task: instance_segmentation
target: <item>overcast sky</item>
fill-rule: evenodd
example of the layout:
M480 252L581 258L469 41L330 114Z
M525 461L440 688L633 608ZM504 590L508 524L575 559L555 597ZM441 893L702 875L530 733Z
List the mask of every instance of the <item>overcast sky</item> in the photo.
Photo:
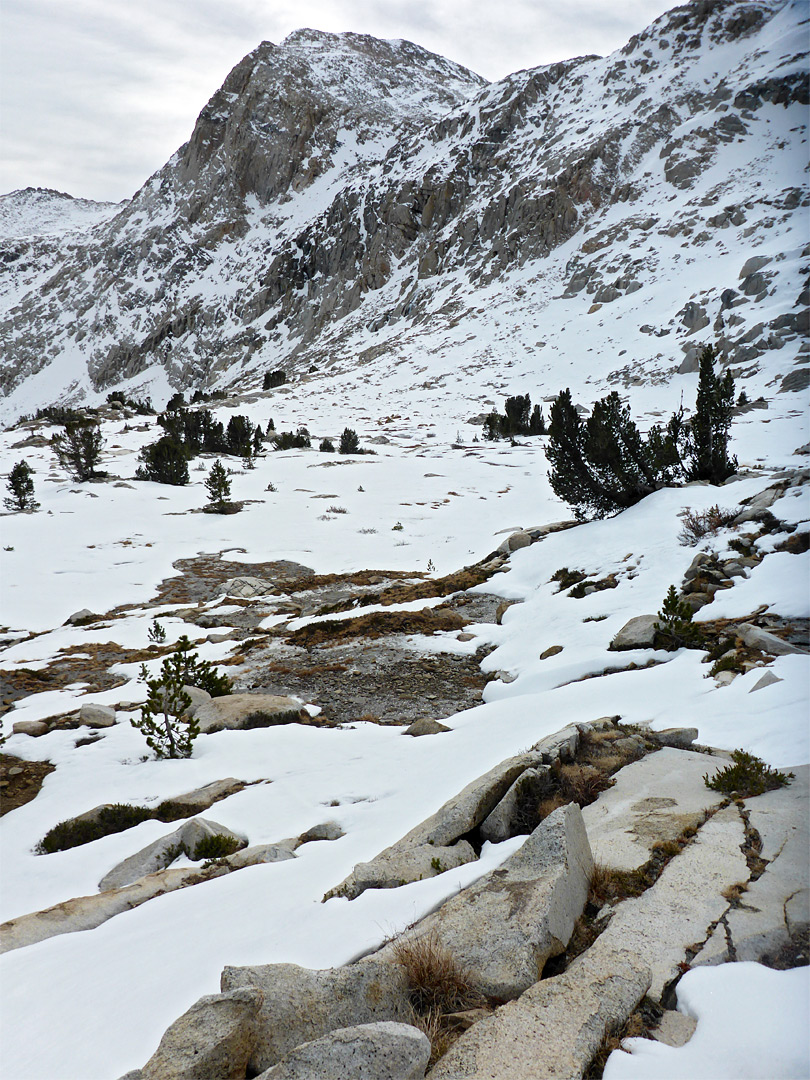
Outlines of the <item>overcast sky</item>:
M386 38L406 38L495 80L520 69L588 53L604 54L617 48L678 0L0 0L0 193L28 186L49 187L87 198L117 200L129 197L189 137L197 115L232 67L263 39L279 43L289 32L303 26L335 32L350 30Z

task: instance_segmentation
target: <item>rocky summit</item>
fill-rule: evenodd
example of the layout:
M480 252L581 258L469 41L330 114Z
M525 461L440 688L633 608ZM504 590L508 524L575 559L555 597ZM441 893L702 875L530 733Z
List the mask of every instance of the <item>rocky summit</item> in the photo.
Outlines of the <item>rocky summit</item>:
M0 473L3 483L0 642L0 986L4 1080L576 1080L790 1079L810 1075L806 1031L810 992L809 778L810 472L807 203L808 7L803 0L693 0L664 15L616 52L526 69L494 84L409 42L303 29L246 55L203 109L187 143L125 204L99 203L32 187L0 197Z

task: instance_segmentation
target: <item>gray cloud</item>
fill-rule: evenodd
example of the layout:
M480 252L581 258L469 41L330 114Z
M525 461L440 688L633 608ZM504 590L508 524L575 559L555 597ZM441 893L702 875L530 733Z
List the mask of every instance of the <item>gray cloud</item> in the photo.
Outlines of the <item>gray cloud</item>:
M350 30L388 38L405 37L494 79L523 68L591 52L605 53L619 46L668 8L667 0L529 0L304 0L138 0L4 0L0 72L0 99L3 103L0 192L28 185L50 187L91 198L116 200L130 196L189 136L197 114L234 65L263 39L277 41L302 25L335 32Z

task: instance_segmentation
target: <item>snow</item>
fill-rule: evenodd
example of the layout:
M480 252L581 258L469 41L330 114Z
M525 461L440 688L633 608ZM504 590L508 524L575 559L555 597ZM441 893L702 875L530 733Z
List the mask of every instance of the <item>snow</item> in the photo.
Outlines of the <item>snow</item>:
M489 445L468 421L517 392L541 402L567 385L584 406L619 387L643 429L694 398L697 376L673 374L690 339L677 310L705 293L711 320L752 251L774 255L772 296L734 309L743 320L734 335L790 309L800 291L804 218L772 206L774 160L781 163L777 189L800 184L801 108L762 107L745 143L724 145L690 191L666 185L657 146L622 165L636 201L606 206L545 259L471 285L463 268L414 283L405 262L341 324L324 329L317 370L269 393L256 391L263 370L283 366L298 337L264 344L242 369L248 399L233 405L208 404L224 423L236 412L281 430L307 424L314 445L350 425L374 454L347 458L311 451L267 452L250 471L231 457L232 498L246 504L234 517L202 514L209 457L193 463L187 488L134 481L140 449L159 435L152 418L104 421L106 482L72 483L58 467L48 445L27 445L28 428L0 432L0 475L23 458L33 467L39 511L3 515L1 669L41 671L68 649L112 643L146 649L151 618L160 614L169 643L188 633L202 657L216 663L234 655L238 642L214 642L174 605L147 606L179 560L205 554L244 564L290 559L323 574L375 570L448 573L488 556L511 530L568 519L572 513L550 491L542 437ZM805 396L776 392L797 356L794 343L764 352L737 381L751 399L764 394L769 408L739 415L731 430L743 477L720 490L703 484L660 491L620 515L557 533L511 555L508 572L496 574L478 590L517 601L497 624L470 625L470 643L448 634L408 638L412 651L467 654L492 645L481 667L492 676L479 706L442 719L450 733L412 740L399 729L358 722L337 730L297 725L200 736L188 761L152 761L127 709L95 743L77 747L86 729L7 738L8 753L56 765L36 799L2 819L1 918L12 918L97 891L98 882L116 863L177 826L153 821L65 852L35 856L34 847L54 824L106 801L149 805L230 775L251 784L205 814L256 843L276 842L333 819L345 830L341 840L305 844L290 861L250 868L152 900L93 930L59 936L2 956L4 1073L11 1080L108 1080L146 1062L168 1024L202 994L216 992L222 966L289 961L319 967L347 962L380 942L507 857L519 841L485 848L480 861L413 885L320 903L325 893L489 768L571 723L618 715L627 723L699 727L699 742L727 750L743 747L781 769L809 762L807 656L783 656L720 687L695 650L610 652L610 640L630 617L658 612L670 582L677 585L698 550L724 550L739 530L724 530L695 549L678 543L682 511L739 506L808 460L795 452L810 436ZM694 1041L678 1051L648 1043L610 1059L608 1077L802 1075L771 1070L794 1053L807 974L737 966L688 973L678 988L680 1005L700 1019ZM216 249L208 266L191 272L179 301L223 298L223 334L245 330L238 310L275 235L296 236L330 207L343 171L375 149L342 135L330 170L287 205L249 208L247 235ZM764 560L699 614L698 620L748 616L760 606L789 619L809 616L810 555L773 550L784 535L757 544ZM87 355L67 312L54 309L48 337L55 359L2 400L6 420L72 394L102 403L87 374ZM418 162L440 182L456 151L466 153L532 73L478 91L457 111L459 134L385 163L408 181ZM581 59L531 107L538 127L566 99L559 145L571 145L585 121L607 127L593 87L619 58ZM144 700L137 664L119 664L123 685L98 693L78 684L31 694L3 716L3 724L61 715L87 701L116 705ZM796 11L786 5L759 54L743 39L675 75L686 86L739 65L768 74L777 54L796 52ZM595 242L588 260L609 282L640 260L642 288L589 315L591 293L560 298L586 238ZM153 330L149 305L160 283L147 262L130 285L147 299L130 309L107 289L111 328L99 349ZM175 207L159 175L144 189L150 213L119 216L109 236L140 243L148 230L172 223ZM666 230L698 214L698 223L730 201L746 205L746 221L714 233L710 244ZM618 584L576 600L550 579L563 566ZM128 380L124 391L165 401L173 389L162 366ZM778 499L771 512L806 532L807 486ZM420 289L428 299L417 321L371 324ZM44 255L7 295L40 287L52 272L52 250ZM547 191L528 142L514 168ZM766 1053L764 1072L736 1073L731 1017L748 1067ZM84 628L63 624L72 613L86 606L105 618ZM395 107L428 107L420 82ZM99 286L92 266L80 270L86 297ZM233 612L228 598L211 598L200 611ZM665 91L650 85L647 111L658 109ZM480 219L486 201L473 190L468 211ZM318 55L323 40L299 38L299 48ZM766 669L782 680L750 693ZM398 606L401 611L430 607L431 599Z
M653 1040L638 1038L624 1039L623 1049L611 1053L602 1075L608 1080L724 1080L806 1080L809 1064L807 1034L810 1011L810 970L807 966L780 972L749 961L695 969L686 973L677 986L678 1010L698 1020L695 1033L683 1047L675 1048Z

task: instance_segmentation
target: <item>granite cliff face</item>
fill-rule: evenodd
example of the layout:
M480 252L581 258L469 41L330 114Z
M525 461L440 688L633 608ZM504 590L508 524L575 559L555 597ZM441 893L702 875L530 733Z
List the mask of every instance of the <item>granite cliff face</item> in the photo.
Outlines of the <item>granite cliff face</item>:
M18 235L2 242L4 277L0 370L4 415L60 398L90 399L116 385L137 389L256 386L261 371L278 365L299 373L361 363L408 361L417 348L452 348L454 363L469 372L491 362L492 321L512 324L504 350L511 358L558 341L563 328L614 303L607 329L602 316L587 325L613 352L619 323L641 343L632 368L599 373L613 383L669 377L694 363L693 336L704 330L720 341L726 360L751 374L778 360L772 374L803 384L794 340L807 326L801 223L808 200L803 169L807 93L806 12L800 3L703 0L676 8L608 58L586 57L517 73L495 84L407 42L299 30L278 46L264 42L237 65L203 110L188 143L118 212L61 240ZM667 363L656 340L671 334ZM654 295L657 319L644 316Z

